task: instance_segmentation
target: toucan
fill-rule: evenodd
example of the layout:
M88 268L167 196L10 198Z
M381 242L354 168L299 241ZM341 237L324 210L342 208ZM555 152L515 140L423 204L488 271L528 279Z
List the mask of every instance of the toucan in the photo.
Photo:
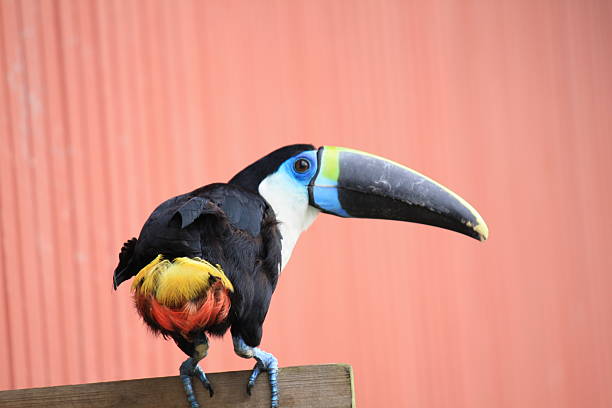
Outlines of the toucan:
M258 348L262 338L262 327L281 272L288 262L299 237L321 213L344 217L386 219L426 224L458 232L482 241L488 237L488 228L482 217L470 204L447 188L414 170L387 159L352 149L330 146L315 147L309 144L296 144L279 148L251 164L225 183L214 183L164 201L150 215L137 238L130 239L122 246L113 278L114 288L133 277L132 290L137 312L153 332L172 339L188 357L180 366L179 372L189 404L193 408L200 406L194 394L192 378L197 378L213 397L213 387L198 364L208 353L208 335L221 336L229 329L232 335L234 351L240 357L253 359L257 361L246 386L249 395L259 374L267 371L271 389L271 407L279 406L278 361L272 354Z

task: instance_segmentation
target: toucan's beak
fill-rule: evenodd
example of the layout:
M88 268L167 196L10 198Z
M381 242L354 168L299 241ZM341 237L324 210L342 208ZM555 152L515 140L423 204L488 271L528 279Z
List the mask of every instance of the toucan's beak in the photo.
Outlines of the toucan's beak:
M384 158L351 149L323 145L317 152L318 168L308 187L310 204L324 212L344 217L373 218L405 221L431 225L455 231L483 241L488 237L487 225L477 211L463 199L452 191L423 175L411 169Z

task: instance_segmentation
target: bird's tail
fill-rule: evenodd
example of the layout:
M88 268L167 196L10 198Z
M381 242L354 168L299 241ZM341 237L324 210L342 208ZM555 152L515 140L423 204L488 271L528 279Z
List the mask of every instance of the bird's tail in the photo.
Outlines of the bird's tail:
M119 255L119 263L114 272L113 277L113 288L116 290L119 285L124 281L132 277L136 272L133 270L132 263L134 253L138 240L134 237L124 243Z
M143 320L150 326L153 331L166 335L179 333L185 337L189 337L189 333L199 330L205 330L210 327L220 324L226 320L231 304L229 293L235 289L219 265L215 266L204 260L197 258L176 258L172 261L165 259L160 255L136 274L132 287L136 307Z

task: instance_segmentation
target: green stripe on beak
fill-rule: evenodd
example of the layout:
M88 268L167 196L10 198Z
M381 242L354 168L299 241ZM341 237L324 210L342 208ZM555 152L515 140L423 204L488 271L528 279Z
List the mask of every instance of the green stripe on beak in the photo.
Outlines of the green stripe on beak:
M352 149L328 146L322 146L318 152L318 171L309 184L310 204L328 213L346 217L388 219L420 223L439 227L455 231L483 241L488 238L488 228L479 213L462 198L447 188L414 170L384 158Z

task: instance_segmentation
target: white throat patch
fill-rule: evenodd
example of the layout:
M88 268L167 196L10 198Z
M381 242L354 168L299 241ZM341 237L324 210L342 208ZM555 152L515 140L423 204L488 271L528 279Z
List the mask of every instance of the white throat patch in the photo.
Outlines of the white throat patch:
M289 260L295 245L301 233L307 229L312 223L320 212L319 210L308 205L308 197L304 190L304 186L299 184L287 174L281 170L265 178L259 185L259 192L271 206L275 213L279 229L282 236L282 254L281 271Z

